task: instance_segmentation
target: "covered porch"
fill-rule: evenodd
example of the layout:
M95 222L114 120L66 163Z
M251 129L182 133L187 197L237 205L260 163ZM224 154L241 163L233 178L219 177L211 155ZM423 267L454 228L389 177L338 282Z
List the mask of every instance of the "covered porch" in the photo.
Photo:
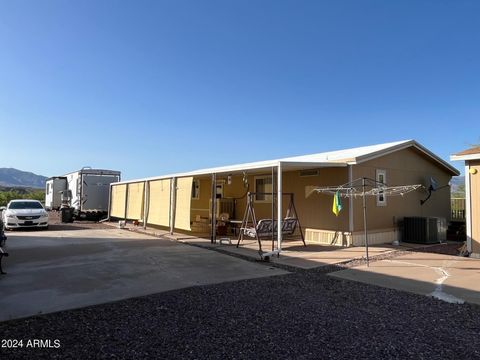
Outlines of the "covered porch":
M112 184L109 217L118 220L131 221L145 228L152 227L169 234L180 233L207 241L212 244L228 242L237 245L240 233L242 240L238 243L239 248L256 246L261 255L268 256L281 252L285 247L286 241L291 244L315 243L320 230L332 238L327 240L333 245L352 245L346 234L349 229L349 204L344 204L345 211L336 218L331 212L331 200L320 197L306 198L305 189L309 186L316 186L336 184L347 182L351 173L347 164L338 162L284 161L270 161L210 169L183 174ZM257 231L262 224L271 226L265 232ZM244 236L246 228L250 229L250 236Z

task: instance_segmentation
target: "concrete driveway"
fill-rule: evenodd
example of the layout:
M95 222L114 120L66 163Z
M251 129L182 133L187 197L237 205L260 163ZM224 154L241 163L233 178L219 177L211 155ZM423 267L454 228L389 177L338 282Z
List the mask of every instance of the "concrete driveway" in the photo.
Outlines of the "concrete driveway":
M75 308L187 287L283 274L285 271L264 265L246 261L212 251L146 235L113 228L111 229L78 229L55 231L21 231L9 232L5 249L10 253L10 257L4 259L4 269L9 274L0 276L0 321Z
M480 259L475 259L424 252L412 252L412 253L386 260L371 262L369 268L365 265L329 274L334 277L361 282L434 297L441 300L453 303L461 303L466 302L480 304Z

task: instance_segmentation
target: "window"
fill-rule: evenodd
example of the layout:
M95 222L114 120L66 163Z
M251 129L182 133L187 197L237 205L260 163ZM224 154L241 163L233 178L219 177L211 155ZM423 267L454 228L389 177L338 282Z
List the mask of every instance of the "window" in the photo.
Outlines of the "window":
M47 196L50 192L50 183L47 183L47 187L46 192Z
M217 183L216 188L216 198L223 198L224 194L224 183L220 181L220 183Z
M270 176L256 176L255 179L255 187L254 191L257 193L271 193L272 191L272 177ZM256 202L271 202L272 195L262 194L256 194L255 199Z
M192 182L192 199L198 200L199 198L200 200L200 180L196 179L195 178Z
M386 186L386 181L387 183L386 176L386 170L382 170L378 169L376 171L376 179L378 183L377 186ZM383 191L380 191L377 196L377 206L386 206L387 204L386 196Z

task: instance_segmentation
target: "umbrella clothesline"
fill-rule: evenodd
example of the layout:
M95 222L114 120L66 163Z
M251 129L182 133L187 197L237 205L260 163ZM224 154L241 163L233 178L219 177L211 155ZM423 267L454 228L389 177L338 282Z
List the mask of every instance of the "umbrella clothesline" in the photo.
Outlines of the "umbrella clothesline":
M307 187L306 192L307 197L314 192L332 195L339 194L339 196L346 198L350 197L375 196L381 195L390 196L402 196L425 186L419 184L409 185L388 186L381 182L369 178L365 178L365 184L362 184L362 179L358 179L349 183L338 186L329 186L323 187L311 186Z
M333 186L321 187L311 186L306 188L306 197L310 196L313 192L334 195L334 208L337 196L354 198L361 197L363 201L364 236L367 266L369 266L369 254L368 249L369 245L368 241L367 218L367 205L366 196L377 196L381 195L386 196L394 196L398 195L402 196L406 194L414 191L420 188L424 188L424 186L418 184L410 185L388 186L384 183L368 178L360 178L346 184L338 186ZM339 208L337 203L338 211L334 214L338 215Z

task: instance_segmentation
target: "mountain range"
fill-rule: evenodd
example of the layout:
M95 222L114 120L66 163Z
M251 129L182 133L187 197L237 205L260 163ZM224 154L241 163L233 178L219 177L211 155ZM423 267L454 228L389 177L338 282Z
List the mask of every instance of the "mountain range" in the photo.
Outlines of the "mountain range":
M29 172L23 171L17 169L11 168L0 168L0 186L7 187L13 187L36 188L44 188L47 177Z
M451 192L455 192L459 190L459 187L464 189L465 183L465 176L453 176L450 183L451 185Z

